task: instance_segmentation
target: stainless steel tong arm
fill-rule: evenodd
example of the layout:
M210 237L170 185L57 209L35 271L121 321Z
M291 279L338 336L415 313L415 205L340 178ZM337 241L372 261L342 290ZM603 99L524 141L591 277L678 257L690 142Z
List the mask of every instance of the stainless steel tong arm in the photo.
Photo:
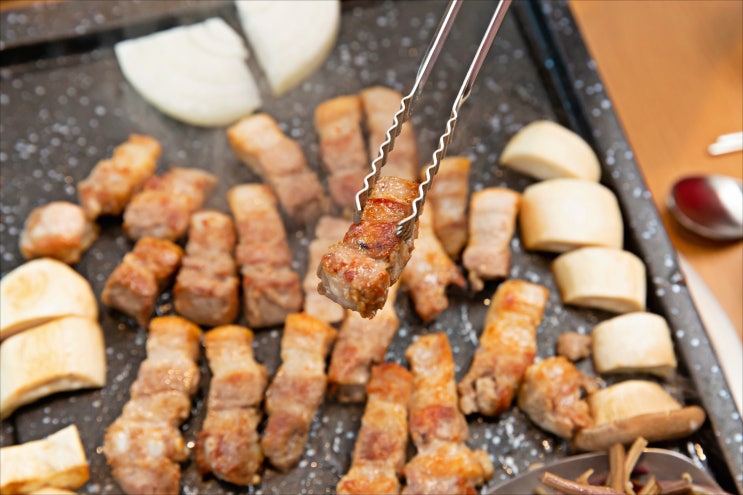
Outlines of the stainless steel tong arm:
M385 140L380 144L378 157L372 161L370 173L365 177L363 186L356 196L356 208L354 221L358 222L368 197L381 172L381 168L386 164L387 157L394 147L395 138L400 134L403 124L410 119L412 105L418 98L427 79L431 72L454 22L463 0L451 0L417 72L417 76L409 93L402 98L400 108L394 116L392 125L386 132ZM398 222L397 235L403 238L410 238L414 232L415 223L424 203L426 195L439 168L440 162L444 157L459 115L459 110L470 94L476 77L483 63L512 0L499 0L492 17L452 106L450 117L447 122L444 133L440 136L438 146L434 152L431 163L425 170L425 177L419 185L419 193L412 205L412 214Z

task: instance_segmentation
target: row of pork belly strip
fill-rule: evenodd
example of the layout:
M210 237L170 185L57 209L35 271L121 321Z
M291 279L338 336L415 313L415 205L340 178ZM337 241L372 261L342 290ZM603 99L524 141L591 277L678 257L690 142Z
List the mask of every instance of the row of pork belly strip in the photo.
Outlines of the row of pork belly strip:
M130 388L130 399L125 405L121 414L107 429L104 438L103 452L112 470L112 475L125 493L133 495L156 493L180 493L180 463L186 460L189 454L178 426L190 415L191 399L197 390L200 378L197 363L200 351L201 330L197 326L181 317L167 316L152 319L146 344L147 357L140 366L137 377Z
M448 338L445 333L435 333L419 337L405 352L413 374L413 389L409 405L409 428L411 437L418 453L403 467L406 485L402 492L406 495L440 493L477 494L476 488L493 476L493 465L487 453L481 450L471 450L466 444L470 432L464 416L460 411L455 380L455 366Z
M364 178L370 171L370 158L375 159L388 129L392 124L392 117L399 109L402 95L393 89L380 86L363 89L359 94L339 96L322 102L315 110L314 121L318 135L321 161L328 174L328 188L334 203L347 213L355 208L356 193L362 188ZM386 165L381 173L414 181L417 176L419 165L417 145L412 125L407 121L395 141L394 148L389 154ZM364 127L368 132L368 146L364 134Z
M287 316L281 343L281 356L282 362L266 392L265 405L268 419L261 444L264 453L274 467L280 470L287 470L297 464L302 454L309 435L310 425L317 409L323 403L327 382L325 367L326 358L338 332L326 322L303 313L296 313Z
M333 349L328 370L329 391L339 402L363 402L366 396L365 390L370 378L370 372L373 365L381 363L384 359L385 354L399 327L399 319L394 305L399 283L390 288L387 301L382 309L375 314L371 319L363 318L359 313L348 310L346 317L340 328L337 341Z
M352 495L395 494L400 492L400 478L405 461L408 441L408 404L412 390L413 376L407 369L395 363L382 363L371 368L371 378L366 388L367 401L354 447L350 469L340 480L336 488L338 495Z
M304 152L298 142L285 135L275 120L266 113L258 113L242 119L228 129L227 133L230 144L237 158L246 165L268 185L276 196L284 212L299 226L311 224L320 216L328 211L329 203L317 174L309 168Z
M318 292L318 285L320 281L317 272L321 259L330 245L339 242L343 237L351 221L341 218L324 215L318 221L315 227L315 238L309 243L307 270L303 283L303 288L305 297L304 306L304 312L329 323L341 322L346 314L346 310L335 302Z
M236 272L236 264L233 255L236 243L234 224L230 216L214 210L201 210L191 216L187 242L181 268L178 272L173 292L174 307L177 313L198 324L211 327L233 323L237 317L240 305L239 290L240 282Z
M238 239L235 257L242 279L245 317L249 327L256 328L283 324L288 314L299 312L302 308L303 298L300 276L291 268L292 255L286 236L286 231L277 206L277 199L269 186L261 184L243 184L234 187L229 190L227 199L234 218Z
M74 265L97 238L98 230L95 220L102 215L121 215L131 198L141 187L144 182L155 173L157 161L161 153L161 144L156 140L146 135L132 134L127 141L116 146L111 157L99 161L93 168L87 178L79 182L77 187L79 204L66 201L56 201L34 208L27 218L20 236L19 245L22 255L27 259L49 257Z
M198 434L195 449L195 456L198 469L202 476L211 473L223 480L240 485L256 484L260 482L260 473L264 456L259 442L258 425L262 416L261 405L268 379L267 368L255 361L252 348L253 334L248 328L232 325L226 325L209 330L204 337L204 346L212 374L207 402L207 413L201 430Z
M548 289L540 285L518 279L509 279L500 284L494 295L486 316L483 330L469 370L458 386L460 408L466 414L477 413L488 416L495 416L504 412L510 407L522 381L527 367L533 363L536 355L536 331L542 319L548 296Z

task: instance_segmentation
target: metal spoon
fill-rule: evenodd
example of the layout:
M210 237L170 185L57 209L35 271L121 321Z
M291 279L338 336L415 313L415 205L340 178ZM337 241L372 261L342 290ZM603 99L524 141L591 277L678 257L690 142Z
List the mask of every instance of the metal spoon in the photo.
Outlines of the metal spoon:
M569 479L574 479L589 469L593 469L598 474L609 473L609 461L607 452L596 452L572 456L548 465L537 468L512 480L506 482L485 493L489 495L534 494L537 487L541 485L540 481L545 472L550 472ZM650 474L655 475L658 480L680 480L683 473L688 473L691 477L694 484L704 486L706 490L699 490L698 493L721 494L725 493L719 486L711 475L696 465L687 457L679 453L665 449L647 448L643 453L638 463L638 468L646 470Z
M670 212L682 226L702 236L717 240L735 240L743 238L743 184L735 178L721 175L699 175L686 177L679 180L673 185L667 203Z

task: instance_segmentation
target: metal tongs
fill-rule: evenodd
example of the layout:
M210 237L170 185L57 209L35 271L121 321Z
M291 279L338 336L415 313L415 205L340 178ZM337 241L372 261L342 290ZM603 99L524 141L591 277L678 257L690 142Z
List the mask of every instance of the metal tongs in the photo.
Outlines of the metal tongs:
M379 148L379 155L371 163L372 170L364 179L364 185L356 196L356 208L353 221L358 223L369 195L381 173L381 169L386 163L388 154L392 151L396 137L400 134L403 124L409 120L413 103L418 99L447 38L463 0L451 0L419 68L413 86L408 95L402 98L400 108L393 117L393 125L387 130L385 139ZM412 214L398 222L397 236L408 240L413 234L419 213L423 206L426 195L439 168L440 162L444 157L459 115L459 110L470 94L476 77L482 65L512 0L499 0L492 17L452 106L450 117L447 122L444 133L440 136L438 146L433 155L431 164L426 167L424 180L419 184L419 193L412 203Z

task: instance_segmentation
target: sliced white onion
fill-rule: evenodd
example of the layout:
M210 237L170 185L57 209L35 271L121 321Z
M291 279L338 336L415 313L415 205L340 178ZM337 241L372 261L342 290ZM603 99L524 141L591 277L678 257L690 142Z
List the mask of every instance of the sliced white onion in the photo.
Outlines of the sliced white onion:
M323 63L335 44L340 24L340 0L273 1L269 0L235 0L242 27L268 80L273 92L277 96L289 90L311 74Z
M146 101L167 115L187 123L203 126L221 126L228 125L251 113L261 105L260 94L254 79L245 62L249 54L240 36L221 18L211 18L200 23L178 27L146 36L116 43L115 50L120 67L126 79Z

